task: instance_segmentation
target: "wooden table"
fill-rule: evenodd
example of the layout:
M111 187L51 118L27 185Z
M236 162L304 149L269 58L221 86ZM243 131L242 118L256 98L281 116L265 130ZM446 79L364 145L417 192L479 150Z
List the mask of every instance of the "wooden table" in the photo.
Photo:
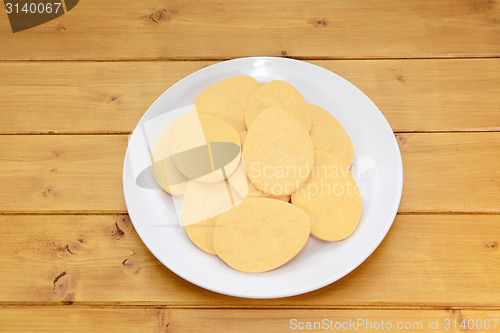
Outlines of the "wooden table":
M56 20L22 32L12 33L3 6L0 16L0 332L190 332L280 332L291 331L290 319L301 321L364 319L375 321L423 322L426 331L428 321L500 318L500 72L500 2L496 0L428 1L248 1L165 1L155 0L133 1L87 0ZM339 74L360 88L376 103L394 129L403 157L405 178L403 199L395 223L383 243L360 267L336 283L304 295L282 299L253 300L230 297L207 291L179 278L156 260L138 237L128 217L123 197L121 175L127 137L149 105L165 90L187 74L219 61L243 56L283 56L309 61Z

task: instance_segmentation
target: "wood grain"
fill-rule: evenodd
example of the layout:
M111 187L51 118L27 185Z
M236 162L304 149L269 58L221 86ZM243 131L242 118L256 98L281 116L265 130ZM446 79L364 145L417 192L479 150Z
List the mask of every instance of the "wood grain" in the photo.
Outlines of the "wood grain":
M0 63L0 110L0 133L92 133L131 132L144 112L160 94L180 79L215 62L158 62L14 62ZM500 59L475 59L439 60L429 60L317 61L312 62L342 76L357 86L375 102L395 131L439 131L500 130Z
M269 300L254 300L225 296L202 289L178 277L156 260L140 240L127 216L71 216L71 215L0 216L2 251L0 255L0 301L4 304L100 304L157 305L203 307L347 307L359 306L406 307L434 306L447 307L500 307L500 265L500 216L444 215L398 216L388 235L377 250L358 268L340 281L316 291L295 297Z
M500 133L465 133L461 134L449 133L425 134L398 134L397 137L402 154L404 174L403 196L400 207L400 212L442 211L447 212L500 212Z
M3 190L0 194L0 212L20 212L24 213L43 212L126 212L123 196L122 183L123 161L127 143L127 135L0 135L0 182ZM500 175L500 133L469 133L401 134L397 135L403 158L404 176L403 196L399 212L473 212L498 213L500 209L499 185Z
M446 322L452 326L445 332L463 332L459 324L464 320L470 324L488 321L490 329L473 329L474 332L491 332L494 324L492 318L499 318L500 311L494 310L234 310L188 309L116 308L71 308L47 307L35 309L13 307L0 310L0 328L7 332L85 332L95 331L102 332L156 332L160 333L173 332L215 332L219 333L248 332L277 332L296 331L310 323L312 328L315 324L317 329L308 329L307 332L325 331L317 322L322 323L335 330L335 324L343 332L359 332L382 324L384 328L390 325L394 328L405 324L407 328L400 331L417 332L437 332L429 328L429 321L438 323L443 332ZM378 329L382 331L390 331L387 329ZM456 320L457 326L456 330L454 324Z
M46 24L13 34L5 11L0 9L0 159L0 332L278 332L291 330L290 320L307 321L362 319L371 321L423 323L419 332L441 331L445 321L500 318L500 92L500 0L391 1L387 0L322 1L318 0L276 1L219 0L138 1L82 0L72 11ZM221 60L247 56L281 56L307 60L342 76L366 93L382 111L396 133L404 164L404 191L397 219L383 243L360 267L336 283L304 295L274 300L253 300L224 296L200 288L174 275L149 252L134 230L124 203L121 176L127 137L145 111L160 94L186 75ZM439 330L428 330L428 320L439 321Z
M0 211L42 212L51 211L65 212L70 210L85 211L125 211L121 176L127 141L127 135L61 136L43 135L45 136L0 136L0 181L2 188L0 195Z
M345 58L368 58L457 57L500 56L500 6L496 0L447 1L403 1L395 3L389 0L355 1L248 1L244 0L230 1L217 0L164 2L159 0L135 1L121 1L119 5L113 0L88 0L80 2L71 12L43 25L18 33L12 34L5 11L1 11L0 30L1 49L0 59L28 60L35 59L186 59L215 59L262 55L275 56Z

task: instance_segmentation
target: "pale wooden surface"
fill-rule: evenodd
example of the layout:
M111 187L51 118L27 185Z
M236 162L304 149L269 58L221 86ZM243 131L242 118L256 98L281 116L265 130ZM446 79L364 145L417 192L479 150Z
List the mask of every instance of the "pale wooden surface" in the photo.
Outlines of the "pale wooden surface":
M306 58L403 58L426 57L491 57L500 55L500 6L496 0L481 0L459 1L452 0L430 1L417 0L413 1L370 0L334 1L283 0L263 1L234 0L170 1L152 0L117 2L113 0L85 0L66 15L37 28L12 35L5 12L0 11L0 39L2 43L0 59L83 59L87 60L144 59L223 59L246 56L286 56Z
M170 86L188 74L214 63L205 61L183 61L135 62L88 62L78 63L76 72L74 62L0 62L0 97L0 109L9 111L0 113L0 133L126 133L131 132L144 112L154 100ZM380 109L396 132L419 131L445 131L500 130L500 94L497 88L500 84L500 59L409 59L405 60L374 60L310 61L346 78L367 94Z
M122 176L123 161L127 143L127 135L0 135L0 158L3 167L0 171L0 181L4 190L0 192L0 212L22 212L26 213L41 212L62 212L97 213L102 212L125 213L126 209L123 197ZM500 179L500 133L476 132L461 133L402 133L397 135L404 166L404 181L403 196L399 211L404 213L419 212L464 212L475 213L479 212L496 213L500 212L500 197L497 192Z
M162 1L158 0L136 1L89 0L80 2L69 14L35 28L12 35L5 12L0 10L0 234L0 332L101 332L222 332L289 331L290 318L313 321L322 319L367 318L400 321L500 318L500 296L500 3L496 0L430 1ZM164 90L183 77L218 60L244 56L288 56L309 61L341 75L365 92L383 112L396 134L402 152L404 168L404 190L398 217L383 243L360 267L338 282L305 295L275 300L250 300L219 295L190 284L161 265L141 242L128 218L122 192L121 173L128 135L147 108Z
M325 319L329 321L344 323L349 318L359 318L374 325L383 321L385 326L389 321L395 328L398 322L407 323L416 330L399 330L404 331L429 333L438 331L429 329L429 320L438 321L442 330L447 319L451 323L455 320L459 322L473 318L483 320L500 317L500 311L447 309L447 310L313 310L306 312L299 310L240 310L184 309L106 308L41 308L34 311L23 308L13 308L0 309L0 328L13 333L31 331L36 328L43 327L39 332L90 332L99 326L103 331L120 333L127 332L155 332L159 333L178 332L193 332L193 327L197 328L195 332L234 333L237 326L237 332L278 332L299 331L290 329L291 319L302 322L320 322ZM458 324L456 330L453 326L444 332L461 332L465 331ZM473 332L494 332L492 324L490 329L474 329ZM324 332L328 330L303 330L307 332ZM365 332L361 327L358 331Z
M191 307L298 307L304 308L360 306L391 307L497 307L500 302L500 251L499 247L500 221L499 216L457 215L400 215L379 248L356 270L336 283L316 291L295 297L270 300L252 300L220 295L195 286L177 277L154 258L138 237L127 216L85 216L81 215L45 216L0 216L3 231L0 235L0 243L3 249L0 259L3 274L0 275L0 299L11 304L56 304L67 303L80 304L161 305Z

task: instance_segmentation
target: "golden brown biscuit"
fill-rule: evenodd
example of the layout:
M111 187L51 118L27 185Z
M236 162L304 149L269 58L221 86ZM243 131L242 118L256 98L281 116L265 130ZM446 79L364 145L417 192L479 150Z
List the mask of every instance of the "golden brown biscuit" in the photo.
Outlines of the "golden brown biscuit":
M362 206L362 201L360 193L356 183L351 174L339 159L327 152L317 150L315 153L315 162L313 170L310 177L304 186L291 196L291 200L292 204L302 209L307 213L311 220L311 234L320 239L330 241L338 241L344 239L354 232L357 226L361 216Z
M320 150L330 152L340 160L344 166L348 168L351 166L354 156L354 148L349 136L345 130L335 117L326 110L316 105L308 103L308 109L311 113L312 123L310 134L315 150Z
M187 177L204 183L212 183L224 180L232 174L238 166L241 155L241 143L240 136L233 127L221 119L214 116L202 113L190 112L179 117L172 124L172 129L170 143L170 148L174 162L179 171Z
M253 78L249 76L235 76L217 82L211 85L198 95L194 103L198 112L210 114L226 121L235 128L237 132L245 131L245 106L249 98L258 88L258 82Z
M274 195L267 194L263 192L258 190L249 180L248 182L248 187L247 185L248 191L247 198L256 198L254 197L261 198L268 198L275 199L287 202L291 201L290 200L290 195L272 196Z
M182 196L186 189L188 178L183 175L177 168L174 163L170 149L170 137L172 128L170 125L161 135L154 147L152 151L152 172L155 179L161 188L168 193L177 196Z
M195 181L189 181L184 195L182 207L183 222L185 230L189 238L197 247L210 254L215 254L213 246L213 230L215 223L219 216L241 202L248 192L248 188L243 163L240 163L236 171L227 179L227 185L225 181L210 184L206 184Z
M245 119L246 128L250 129L257 116L265 109L273 107L278 107L288 111L298 118L308 133L311 127L311 117L307 109L307 104L298 90L290 84L284 81L276 80L267 83L260 87L250 98L246 106Z
M310 234L310 220L306 213L290 204L277 200L265 198L247 198L231 210L221 215L217 221L213 236L214 247L218 256L231 267L239 271L255 273L268 271L284 264L294 257L304 246Z
M205 252L209 254L216 255L213 243L213 235L215 224L219 216L216 216L200 222L186 226L184 228L187 235L191 242L199 248Z
M225 181L209 184L199 182L191 180L188 183L182 202L182 217L183 227L198 223L223 213L233 207L233 203L230 192L225 182Z
M231 176L227 178L227 182L229 186L234 203L237 204L247 196L249 189L245 170L244 165L241 160L235 172Z
M263 192L277 196L292 194L305 183L311 171L314 160L314 151L311 139L301 122L290 113L280 108L273 107L262 111L254 121L247 135L243 152L243 158L247 175L254 186Z

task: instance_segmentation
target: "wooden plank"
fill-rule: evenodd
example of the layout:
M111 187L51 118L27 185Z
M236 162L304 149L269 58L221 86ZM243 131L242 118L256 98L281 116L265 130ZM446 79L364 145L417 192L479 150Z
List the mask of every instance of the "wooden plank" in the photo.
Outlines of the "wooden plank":
M402 154L404 174L403 195L399 212L475 212L500 212L500 133L496 133L464 133L460 134L450 133L424 134L398 134L397 137Z
M4 304L100 304L159 305L201 307L350 307L357 306L408 307L435 306L448 307L500 307L500 264L500 215L400 215L379 248L358 268L340 281L316 291L295 297L267 300L244 299L220 295L195 286L178 277L155 259L138 237L127 216L10 215L0 217L2 251L0 257L0 301Z
M3 189L0 193L0 211L44 212L49 211L63 212L68 211L117 211L124 212L126 209L123 197L122 182L122 171L127 142L127 135L61 136L42 135L44 136L0 136L0 159L2 166L0 170L0 181Z
M0 160L2 164L0 180L3 189L0 193L0 212L125 212L122 185L123 160L127 143L127 135L0 135ZM403 157L404 171L404 190L399 212L482 212L499 213L500 201L498 185L500 177L500 132L490 133L455 133L397 134Z
M103 59L228 58L257 55L284 55L296 57L364 58L368 57L401 58L417 57L496 56L500 55L500 7L497 1L486 0L425 2L421 1L403 1L396 3L390 0L356 1L244 1L207 0L192 2L186 0L166 3L159 0L121 2L119 7L113 0L89 0L80 2L71 12L43 25L18 33L12 34L5 12L1 11L0 30L1 49L0 59Z
M215 62L161 62L87 62L83 63L65 62L27 62L0 63L0 110L0 133L84 133L131 132L144 112L161 93L183 77ZM314 61L312 62L342 76L357 86L369 96L381 110L395 131L440 131L485 130L500 129L500 95L497 90L500 85L500 59L452 59L446 60L382 60L360 61Z
M317 332L326 330L348 332L368 331L372 328L379 327L378 331L386 332L401 327L400 331L415 332L435 332L439 330L449 332L464 332L460 326L463 322L466 328L478 332L490 332L499 329L496 319L500 318L500 311L496 310L364 310L357 309L349 310L223 310L195 309L109 308L85 308L65 307L23 308L14 307L0 310L0 327L6 332L89 332L93 331L106 332L215 332L219 333L230 332L274 332L297 331ZM479 330L475 324L482 326ZM489 328L483 328L485 323Z

